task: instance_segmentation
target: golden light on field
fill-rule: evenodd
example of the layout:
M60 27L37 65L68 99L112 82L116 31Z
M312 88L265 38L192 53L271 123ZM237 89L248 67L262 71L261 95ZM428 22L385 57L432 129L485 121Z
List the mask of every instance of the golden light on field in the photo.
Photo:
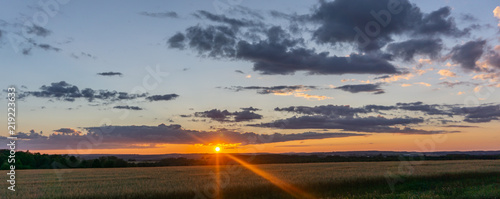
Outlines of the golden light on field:
M215 149L213 149L217 152L220 152L221 148L219 147L215 147Z
M228 157L234 160L247 169L256 174L260 176L278 187L291 195L296 198L312 199L316 197L292 185L262 170L257 167L229 154L224 154Z

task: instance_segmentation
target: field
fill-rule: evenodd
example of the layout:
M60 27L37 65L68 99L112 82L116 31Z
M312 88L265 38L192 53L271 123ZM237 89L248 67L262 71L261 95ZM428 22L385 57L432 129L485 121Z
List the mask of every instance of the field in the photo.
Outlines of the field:
M472 198L500 198L500 160L469 160L468 161L368 162L285 164L253 165L259 170L261 175L266 173L275 176L267 179L278 179L292 187L302 191L316 198ZM213 166L196 166L140 168L83 169L47 170L18 170L16 192L8 191L5 186L1 195L7 198L293 198L292 194L283 190L257 174L240 165L227 165L217 168ZM221 188L219 192L216 185L216 181L220 182ZM216 173L218 169L220 174L218 179Z

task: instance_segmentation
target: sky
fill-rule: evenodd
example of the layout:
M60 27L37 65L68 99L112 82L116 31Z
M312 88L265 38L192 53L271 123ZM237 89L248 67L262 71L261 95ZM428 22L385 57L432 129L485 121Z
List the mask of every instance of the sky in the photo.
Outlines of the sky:
M0 2L0 29L1 103L7 105L7 87L16 87L16 127L19 149L54 154L133 154L212 153L216 145L228 153L282 153L379 150L384 151L445 151L500 150L500 97L500 4L496 1L417 1L397 0L271 1L224 0L202 1L77 1L65 0L5 1ZM0 133L0 148L7 148L7 130ZM7 114L1 114L1 119L7 122Z

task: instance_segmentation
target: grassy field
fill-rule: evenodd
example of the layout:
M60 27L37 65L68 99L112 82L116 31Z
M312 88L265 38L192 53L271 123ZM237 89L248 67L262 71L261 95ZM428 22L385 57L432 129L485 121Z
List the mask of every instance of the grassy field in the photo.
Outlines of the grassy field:
M272 175L281 180L318 198L500 198L500 160L470 160L468 161L432 161L410 162L354 162L332 163L290 164L254 165L260 170ZM220 175L219 181L221 186L220 195L216 195L216 166L197 166L142 168L82 169L48 170L18 170L16 192L8 191L5 182L1 198L185 198L262 198L293 198L292 196L258 175L239 165L228 165L219 167Z

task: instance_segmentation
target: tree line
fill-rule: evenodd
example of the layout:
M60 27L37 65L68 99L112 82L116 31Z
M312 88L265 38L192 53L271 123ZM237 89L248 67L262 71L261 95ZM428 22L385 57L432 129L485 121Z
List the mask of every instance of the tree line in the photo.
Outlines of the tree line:
M227 157L222 154L207 154L198 159L190 159L182 157L170 158L166 158L156 161L146 161L124 160L114 156L104 156L93 159L83 159L79 157L67 155L52 155L18 151L15 158L16 169L36 169L89 168L108 168L131 167L150 167L173 166L190 166L213 165L215 164L216 155L218 155L219 164L235 164L234 160ZM366 162L389 161L417 161L440 160L493 160L500 159L500 155L479 155L457 154L451 154L440 156L423 156L412 155L402 156L390 155L388 156L380 154L375 156L348 156L330 155L326 156L310 155L269 154L244 155L236 154L231 154L235 157L252 164L270 164L293 163L341 162ZM10 165L7 161L9 155L9 150L0 150L0 170L8 170Z

